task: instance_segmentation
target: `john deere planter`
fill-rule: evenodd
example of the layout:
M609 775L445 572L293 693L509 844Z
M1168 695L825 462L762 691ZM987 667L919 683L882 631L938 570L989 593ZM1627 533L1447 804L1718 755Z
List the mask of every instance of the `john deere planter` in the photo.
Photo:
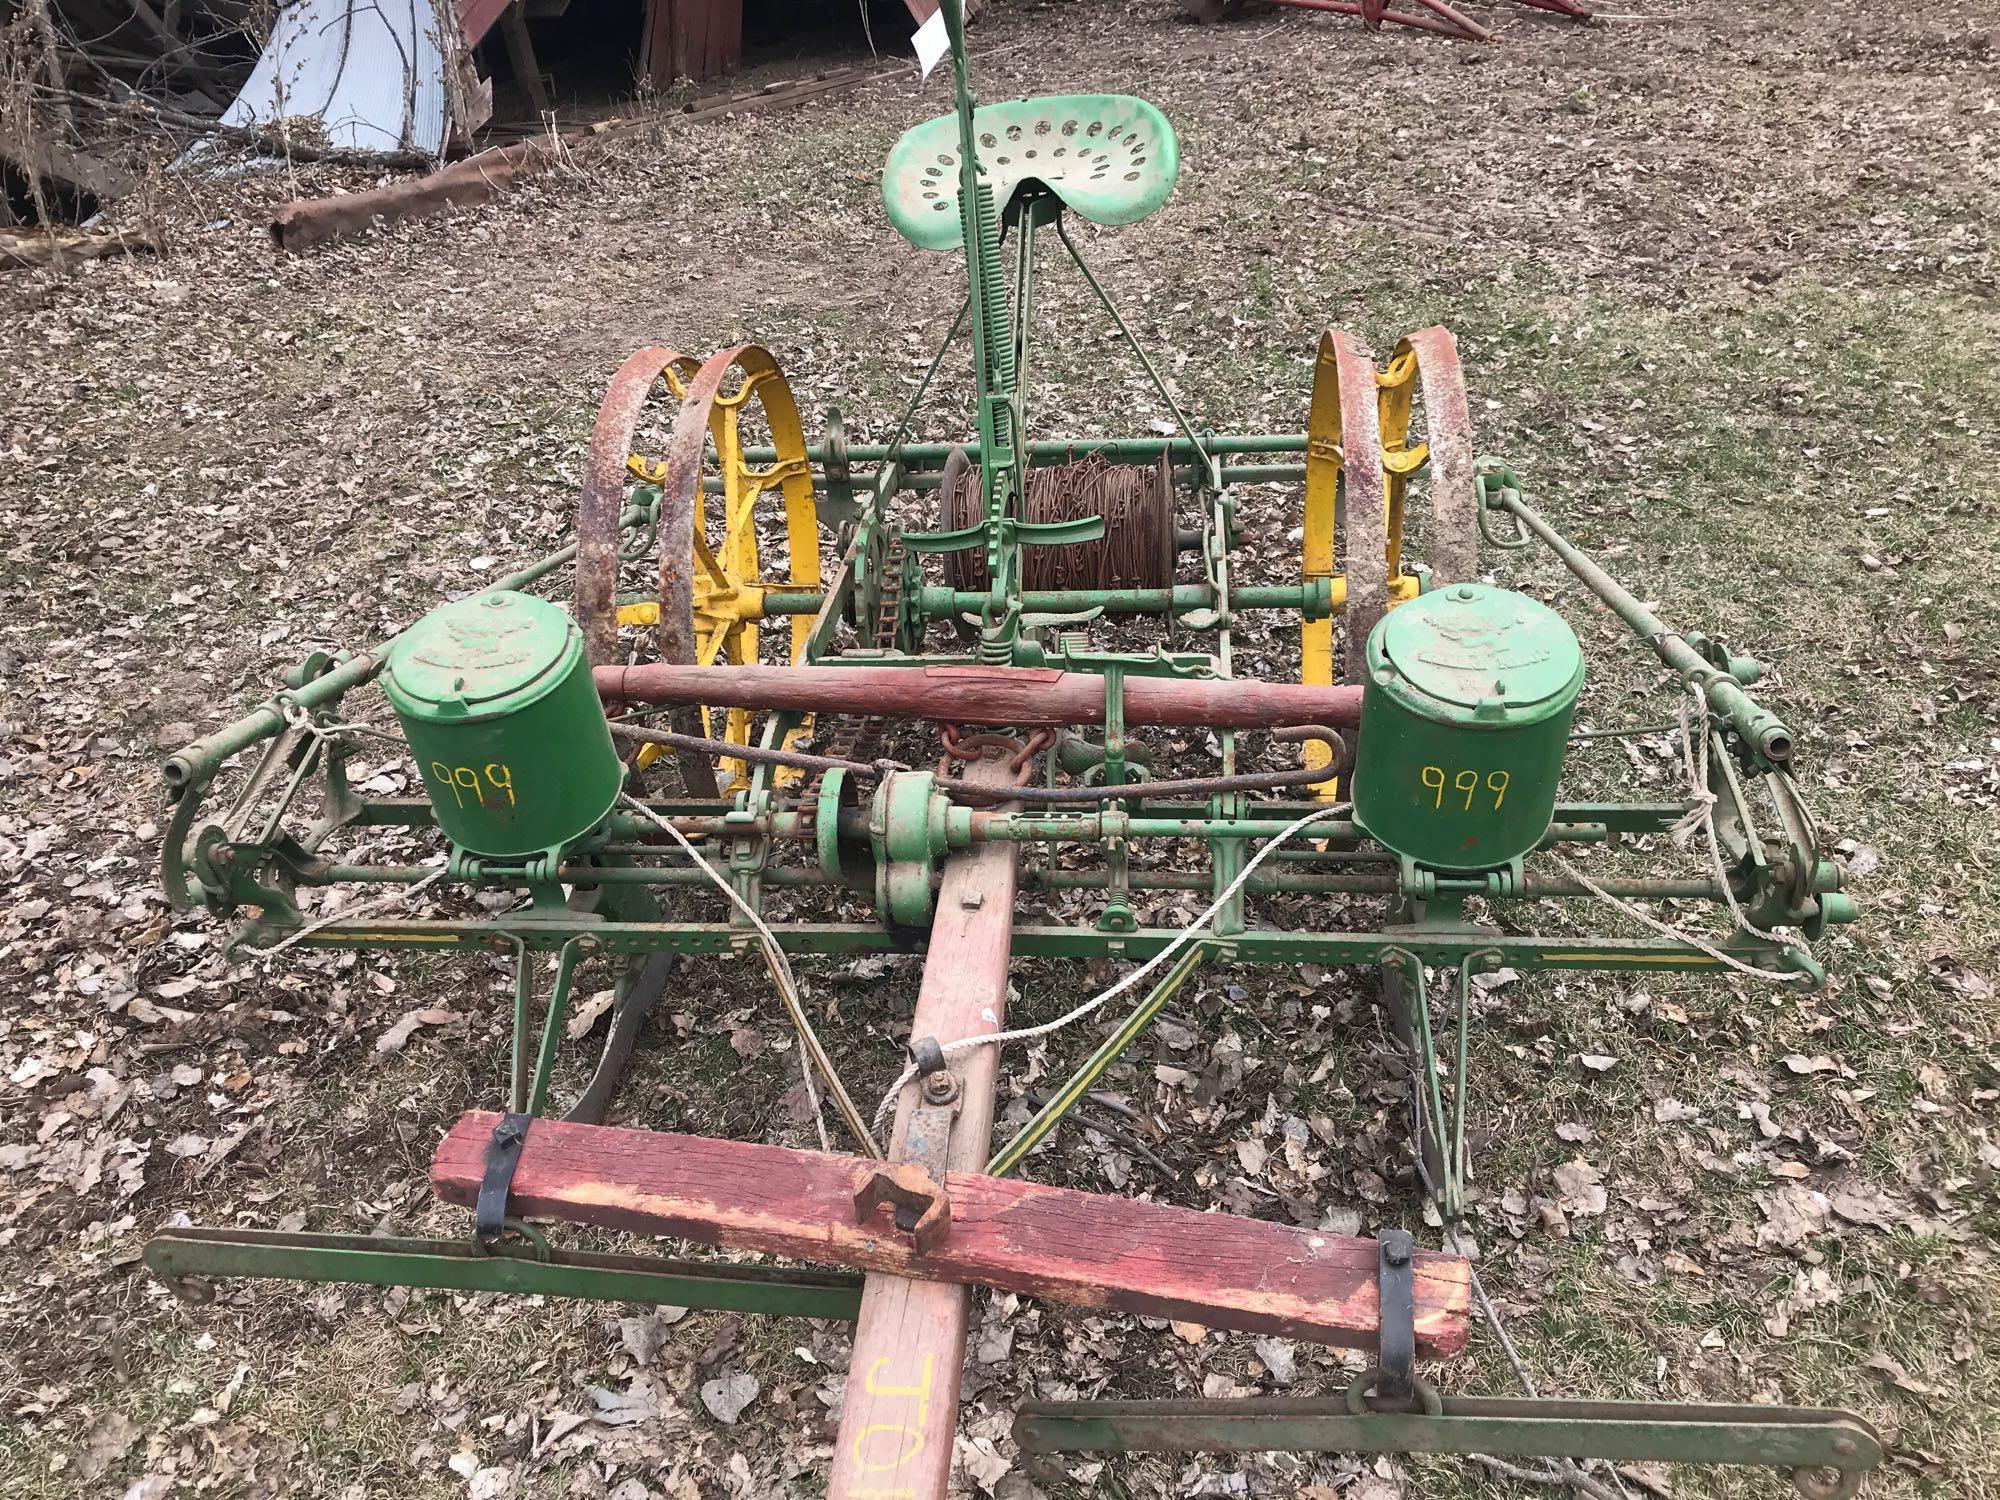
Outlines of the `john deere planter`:
M176 903L238 918L245 944L502 956L517 967L512 1040L483 1111L463 1116L436 1147L433 1188L472 1215L459 1242L220 1229L163 1231L147 1259L178 1290L236 1275L646 1300L858 1321L828 1493L937 1500L948 1480L971 1286L1370 1350L1373 1365L1337 1400L1037 1403L1020 1412L1016 1440L1031 1451L1347 1450L1776 1466L1811 1497L1852 1494L1884 1449L1864 1420L1836 1410L1449 1394L1451 1361L1475 1338L1473 1273L1451 1238L1472 1193L1465 1134L1482 1042L1469 997L1486 970L1681 971L1768 987L1818 982L1811 942L1853 914L1791 771L1797 742L1745 657L1659 618L1556 530L1503 461L1477 455L1453 336L1431 327L1397 341L1384 362L1339 330L1320 339L1303 431L1219 434L1185 411L1090 267L1076 222L1128 226L1162 209L1179 172L1173 128L1143 100L1075 93L974 107L955 0L947 0L956 107L903 136L882 177L889 222L916 247L964 258L966 294L950 333L888 431L853 435L836 413L810 443L776 356L751 344L698 358L648 346L615 373L591 438L574 544L425 617L384 646L312 655L257 709L169 758L164 882ZM1355 966L1374 972L1411 1066L1408 1170L1443 1229L1435 1249L1390 1226L1368 1239L1031 1183L1018 1172L1201 965ZM716 965L757 958L823 1107L824 1150L667 1134L615 1117L619 1078L657 999L700 1012ZM1481 579L1485 559L1539 544L1568 570L1560 606L1602 604L1658 662L1661 698L1633 732L1672 734L1689 783L1633 804L1576 795L1603 732L1575 728L1591 668L1564 613ZM1166 435L1038 436L1027 403L1039 251L1061 253L1153 389ZM910 951L927 955L907 1052L883 1056L860 1100L817 1030L837 1026L848 1057L869 1033L807 1004L792 959ZM1029 1025L1087 1024L1101 1043L1006 1140L993 1139L997 1082ZM571 1224L830 1265L830 1271L565 1249ZM977 397L952 443L910 437L938 368L968 346ZM613 990L608 1042L581 1092L559 1088L576 988ZM1245 540L1285 531L1250 486L1303 491L1297 565L1250 575ZM1007 1018L1011 958L1069 959L1075 994ZM1246 622L1291 622L1295 666L1282 680L1241 674ZM405 743L410 796L382 796L350 771L358 751L379 766L385 732ZM1091 996L1087 959L1121 973L1111 991Z

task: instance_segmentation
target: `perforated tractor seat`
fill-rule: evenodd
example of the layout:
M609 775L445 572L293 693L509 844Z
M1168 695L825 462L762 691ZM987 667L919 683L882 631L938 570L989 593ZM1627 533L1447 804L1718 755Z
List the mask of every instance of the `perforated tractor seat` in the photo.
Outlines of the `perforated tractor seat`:
M1081 217L1100 224L1130 224L1147 217L1169 196L1179 173L1178 143L1171 126L1156 107L1133 96L1075 95L1014 100L978 107L974 114L980 167L992 186L996 207L1004 210L1022 181L1039 180ZM943 250L960 245L957 115L948 113L911 128L897 141L884 166L883 193L890 220L902 235L920 248Z

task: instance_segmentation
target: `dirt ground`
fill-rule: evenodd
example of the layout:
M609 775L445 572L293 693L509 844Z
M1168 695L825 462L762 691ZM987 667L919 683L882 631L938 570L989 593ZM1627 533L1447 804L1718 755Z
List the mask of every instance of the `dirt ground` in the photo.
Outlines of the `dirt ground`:
M1474 8L1500 35L1485 49L1288 11L1192 26L1170 2L1001 4L975 30L981 92L1132 91L1158 102L1182 134L1177 195L1148 222L1080 237L1196 417L1220 430L1298 430L1320 329L1350 327L1376 346L1440 320L1460 336L1482 449L1507 456L1551 515L1678 624L1711 628L1776 665L1761 693L1800 730L1802 776L1863 913L1822 945L1832 980L1811 995L1719 979L1526 977L1481 993L1473 1038L1474 1240L1485 1279L1546 1393L1845 1405L1894 1439L1875 1495L2000 1495L1994 981L2000 977L2000 304L1992 239L2000 193L2000 29L1974 4L1738 6L1647 0L1585 30L1518 8ZM500 1097L507 978L493 961L290 954L261 964L224 960L222 920L169 910L158 884L162 753L263 697L308 650L364 646L569 537L588 427L611 369L642 342L702 352L754 337L777 352L809 414L840 404L854 432L881 437L957 306L958 266L897 241L881 214L877 168L899 131L943 108L944 84L904 78L794 111L631 137L496 203L288 258L262 227L276 201L360 178L328 172L175 184L160 210L168 255L0 278L0 1486L6 1496L810 1496L822 1493L848 1341L841 1326L432 1294L241 1284L188 1308L145 1274L138 1247L163 1222L462 1234L424 1179L441 1128ZM1106 1082L1139 1121L1064 1133L1030 1164L1037 1177L1360 1231L1417 1218L1402 1134L1404 1083L1364 974L1210 972ZM966 1494L1460 1497L1530 1490L1464 1461L1282 1457L1029 1466L1006 1435L1013 1406L1034 1395L1337 1393L1353 1365L1329 1351L980 1295L960 1435ZM653 1026L625 1119L805 1145L787 1029L758 969L691 963ZM1050 274L1030 406L1041 433L1143 432L1166 413L1067 277ZM839 1060L868 1100L894 1077L917 969L874 959L801 966ZM1496 578L1561 601L1593 656L1587 720L1616 728L1672 716L1656 672L1541 561L1488 553ZM1673 742L1659 736L1578 752L1577 783L1625 796L1675 794ZM1297 493L1248 491L1251 579L1296 577ZM1089 1027L1011 1056L1003 1126L1102 1034ZM1780 1476L1630 1467L1628 1493L1777 1496ZM1093 979L1072 966L1018 964L1019 1016L1054 1016ZM1510 1390L1506 1360L1483 1336L1450 1390ZM919 427L963 434L967 379L954 367ZM1295 635L1267 625L1247 643L1261 670L1296 673Z

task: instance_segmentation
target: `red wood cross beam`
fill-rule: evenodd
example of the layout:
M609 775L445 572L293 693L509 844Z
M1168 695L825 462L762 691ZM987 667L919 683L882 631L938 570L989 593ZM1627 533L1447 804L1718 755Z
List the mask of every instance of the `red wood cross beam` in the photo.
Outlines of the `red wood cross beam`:
M1377 1242L1259 1220L966 1172L947 1173L950 1223L934 1248L921 1252L884 1207L858 1224L853 1200L880 1167L865 1159L762 1144L541 1119L531 1126L513 1178L509 1209L513 1214L696 1241L933 1282L981 1285L1081 1306L1199 1322L1211 1328L1285 1336L1330 1345L1372 1348L1377 1340ZM1463 1351L1468 1337L1469 1266L1456 1256L1419 1251L1416 1262L1416 1327L1420 1352L1445 1356ZM498 1113L470 1112L459 1119L437 1149L431 1171L432 1186L443 1200L469 1207L476 1197Z

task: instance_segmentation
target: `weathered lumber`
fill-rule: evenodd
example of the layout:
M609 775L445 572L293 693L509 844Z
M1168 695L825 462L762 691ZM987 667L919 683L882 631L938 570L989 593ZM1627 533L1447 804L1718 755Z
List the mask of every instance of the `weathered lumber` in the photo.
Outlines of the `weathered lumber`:
M0 269L16 269L42 266L64 260L86 260L141 253L158 253L160 245L150 237L120 233L82 233L34 228L0 228Z
M543 81L540 67L527 26L521 0L511 0L500 15L499 26L516 83L540 119L550 108L551 102Z
M294 250L365 230L375 223L434 213L448 207L483 201L518 179L542 171L553 159L553 148L546 137L536 137L502 148L474 155L428 175L353 194L294 202L279 209L270 226L273 239L281 249Z
M920 1255L883 1212L864 1226L854 1223L853 1198L876 1168L862 1158L674 1134L538 1120L529 1131L513 1181L511 1212L932 1280L971 1283L1077 1305L1198 1322L1210 1327L1366 1348L1376 1344L1378 1252L1375 1241L972 1173L949 1173L949 1232L932 1252ZM1468 1335L1469 1264L1458 1257L1420 1251L1416 1267L1416 1325L1419 1350L1442 1356L1463 1351ZM430 1177L439 1197L456 1205L474 1203L497 1113L470 1112L455 1123L435 1154Z
M659 663L636 666L600 666L594 670L600 697L610 702L856 713L948 723L1050 727L1104 722L1104 679L1096 674L1000 666L866 667L691 666ZM1313 724L1349 728L1359 724L1361 689L1353 686L1128 676L1123 684L1126 725L1174 725L1264 729Z
M944 1500L949 1480L970 1311L970 1287L876 1272L865 1279L827 1500L859 1500L891 1490L915 1500ZM987 845L957 853L946 863L911 1034L944 1043L1003 1030L1020 848ZM950 1065L959 1087L957 1106L929 1107L913 1138L912 1126L923 1103L917 1082L905 1086L899 1101L888 1154L892 1162L940 1156L946 1169L971 1173L983 1165L990 1149L998 1069L997 1049L988 1047L957 1055ZM1007 766L983 759L968 768L968 780L999 787L1012 781ZM939 1119L949 1122L947 1142L930 1140L931 1127Z

